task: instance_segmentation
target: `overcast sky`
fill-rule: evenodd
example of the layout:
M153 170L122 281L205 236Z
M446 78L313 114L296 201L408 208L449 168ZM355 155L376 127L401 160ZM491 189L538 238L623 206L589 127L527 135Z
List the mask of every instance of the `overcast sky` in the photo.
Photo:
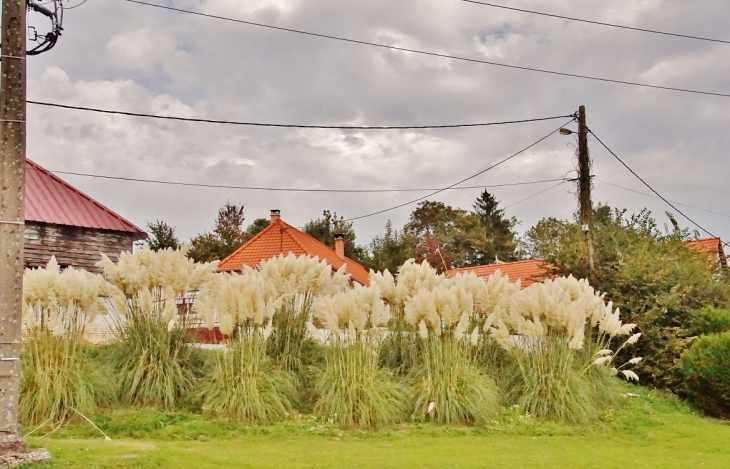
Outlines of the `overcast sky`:
M28 99L135 112L199 118L318 125L417 125L486 122L573 114L582 103L587 106L588 126L647 182L668 199L717 213L680 206L686 214L717 236L730 240L730 193L727 189L730 140L730 98L650 89L542 74L322 39L158 9L121 0L91 0L65 13L63 34L54 50L28 60ZM48 169L181 182L274 187L366 189L444 187L477 172L536 141L568 120L477 128L416 131L355 131L271 129L165 121L28 106L28 157ZM157 3L227 17L372 42L517 65L620 80L730 94L730 45L648 34L508 11L452 0L148 0ZM298 227L329 209L349 219L399 204L427 193L343 194L269 192L169 186L62 175L64 179L144 229L145 223L161 219L174 226L182 240L211 228L218 207L227 201L246 204L247 223L281 208L284 220ZM499 4L644 28L730 40L730 2L671 0L493 0ZM555 134L530 150L464 185L488 185L573 177L575 137ZM592 139L595 178L594 201L635 211L648 206L663 224L667 207L661 201L606 184L611 183L643 192L649 191ZM573 185L558 186L528 200L509 206L556 183L490 189L521 223L521 232L546 216L571 218L576 206ZM400 229L415 205L355 221L358 242L365 245L390 219ZM481 189L446 191L433 199L468 209ZM46 23L31 12L30 21L43 34ZM82 0L67 0L70 7Z

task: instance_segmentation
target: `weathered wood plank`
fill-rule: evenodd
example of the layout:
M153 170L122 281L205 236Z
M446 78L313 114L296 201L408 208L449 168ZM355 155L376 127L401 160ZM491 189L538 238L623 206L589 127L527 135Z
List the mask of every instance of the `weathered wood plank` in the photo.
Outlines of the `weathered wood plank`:
M24 242L24 259L25 267L38 267L46 265L52 256L56 256L57 262L63 266L71 266L94 272L100 272L95 265L101 258L100 253L106 254L113 260L117 260L122 251L133 251L133 233L54 225L32 222L27 222L25 227Z

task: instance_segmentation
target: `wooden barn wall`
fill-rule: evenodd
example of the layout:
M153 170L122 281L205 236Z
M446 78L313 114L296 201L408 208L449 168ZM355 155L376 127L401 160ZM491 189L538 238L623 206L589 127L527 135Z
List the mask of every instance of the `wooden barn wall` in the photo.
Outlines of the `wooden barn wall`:
M45 266L51 257L55 255L58 263L63 266L72 266L94 272L100 272L95 265L101 258L100 253L104 253L114 261L118 260L120 253L124 251L133 251L133 238L131 233L59 225L55 225L32 222L26 222L24 238L24 267L34 267Z

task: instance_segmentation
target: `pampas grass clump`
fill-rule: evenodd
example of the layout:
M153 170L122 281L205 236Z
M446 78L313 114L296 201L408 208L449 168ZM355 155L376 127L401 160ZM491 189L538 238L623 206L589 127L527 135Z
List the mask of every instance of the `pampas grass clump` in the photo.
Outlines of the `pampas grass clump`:
M636 342L641 334L633 334L627 339L622 339L617 349L613 350L613 342L631 333L635 325L621 323L618 309L614 311L611 303L605 304L602 297L586 281L565 277L534 284L511 296L508 308L495 311L485 321L483 326L507 352L513 363L509 397L524 411L541 418L576 423L585 422L598 417L607 406L618 400L618 393L613 376L619 374L628 379L638 380L638 376L624 367L642 360L638 357L618 367L613 364L614 357L621 349Z
M473 361L470 348L479 344L479 327L468 330L474 318L474 299L472 293L468 291L464 283L457 279L442 283L431 290L421 289L405 300L405 319L410 326L418 329L420 355L411 377L415 415L425 416L442 423L476 423L486 421L498 411L500 402L499 393L493 380L486 376Z
M192 391L194 382L188 332L198 323L186 314L178 314L176 299L198 289L201 285L215 276L216 263L195 263L186 257L187 247L179 250L166 249L154 252L147 248L135 253L122 253L117 264L104 255L98 265L112 285L109 291L116 345L118 349L119 393L123 402L141 405L172 408Z
M314 409L317 414L342 426L377 427L402 420L405 415L405 388L393 378L392 373L378 367L379 343L382 326L389 321L390 309L381 302L379 288L356 286L351 290L328 297L319 297L314 300L313 309L314 320L325 327L329 333L329 345L326 352L326 364L317 381L318 398Z
M71 268L62 271L53 256L45 269L26 269L24 276L23 307L23 323L25 331L20 387L19 415L22 422L34 425L47 423L59 425L77 412L92 414L103 396L101 383L95 381L95 374L83 351L83 338L86 325L102 310L99 297L104 282L100 276Z
M203 408L206 413L250 424L260 424L285 417L292 409L291 398L295 392L294 381L290 373L276 369L266 351L266 340L273 332L272 322L276 308L270 286L262 274L247 267L242 274L224 274L217 276L206 284L193 308L205 319L211 329L217 321L222 333L228 336L226 349L217 355L215 368L209 380L202 384L200 395L203 401Z
M268 352L277 365L292 371L299 371L302 365L301 350L307 335L306 325L310 319L313 298L318 295L330 296L346 290L349 286L350 278L345 272L344 266L336 271L325 261L319 261L318 257L297 256L291 253L286 256L281 255L262 262L259 271L268 284L268 291L271 297L277 300L276 313L273 320L274 333L269 337L267 346Z
M226 350L220 352L216 357L216 363L212 375L202 384L200 393L205 413L249 424L263 424L286 417L292 409L292 398L296 392L294 381L291 374L275 368L265 350L265 342L258 331L250 331L239 335L238 340L232 340Z

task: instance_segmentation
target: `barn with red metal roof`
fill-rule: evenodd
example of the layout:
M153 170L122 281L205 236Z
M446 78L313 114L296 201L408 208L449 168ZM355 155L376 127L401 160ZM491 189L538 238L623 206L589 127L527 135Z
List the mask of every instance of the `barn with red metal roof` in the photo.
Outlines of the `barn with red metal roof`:
M101 253L105 254L113 260L117 260L121 251L132 251L134 241L147 238L147 234L135 225L113 211L56 176L36 163L26 159L24 261L25 267L35 267L44 266L54 255L61 266L71 266L97 272L96 264L101 258Z

